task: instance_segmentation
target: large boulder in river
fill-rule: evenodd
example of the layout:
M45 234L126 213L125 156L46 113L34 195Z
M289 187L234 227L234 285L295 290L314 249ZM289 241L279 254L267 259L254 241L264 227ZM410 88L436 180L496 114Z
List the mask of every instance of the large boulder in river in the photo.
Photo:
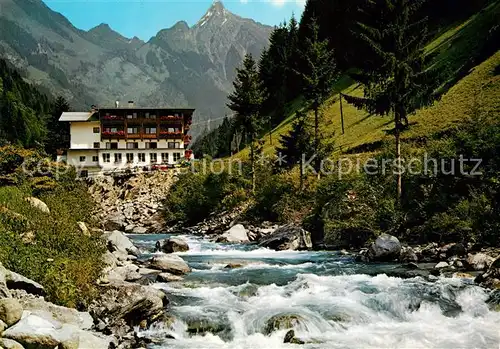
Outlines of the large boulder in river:
M148 286L144 286L132 283L123 283L121 284L113 284L105 288L97 300L96 299L90 307L91 311L95 318L102 319L109 323L106 325L112 326L116 324L120 325L123 321L130 326L135 326L144 320L151 322L161 316L164 308L168 303L166 296L162 291Z
M302 228L293 224L289 224L279 228L273 233L268 236L263 237L259 242L259 246L277 250L308 250L312 248L311 234Z
M187 263L180 257L176 255L163 255L159 256L155 256L149 260L150 267L156 269L176 275L182 275L190 272L191 270Z
M397 238L388 234L382 234L371 244L368 251L367 256L370 261L391 261L396 259L400 257L400 253L402 248L401 244Z
M111 252L115 252L115 251L119 252L123 254L130 254L136 256L139 254L139 250L133 244L130 239L121 232L116 230L111 232L104 232L103 237L107 242L108 248Z
M276 315L272 317L267 321L264 330L264 334L268 335L276 331L287 329L290 329L298 326L305 321L301 316L293 314L279 314L281 315Z
M236 243L245 243L249 242L249 238L247 234L247 231L243 225L239 224L237 224L232 227L219 237L217 241L219 242Z
M171 238L167 240L162 244L161 248L163 252L168 253L182 252L186 252L190 249L189 248L188 244L183 240L179 238Z

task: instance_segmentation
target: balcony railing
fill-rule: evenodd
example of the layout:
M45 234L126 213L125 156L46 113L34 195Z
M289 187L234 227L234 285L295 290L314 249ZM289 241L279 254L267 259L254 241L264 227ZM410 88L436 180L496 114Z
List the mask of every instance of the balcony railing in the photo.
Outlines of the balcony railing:
M163 139L182 139L183 137L183 136L182 132L176 132L160 131L160 138Z
M142 137L141 133L128 133L127 136L128 139L141 139Z
M102 119L107 121L111 120L111 121L115 120L119 120L120 121L124 120L124 117L123 116L111 115L106 115L102 117Z
M117 139L124 139L125 137L125 132L123 131L112 132L106 131L101 133L102 138Z
M138 118L127 118L126 121L127 119L127 124L130 125L135 125L142 124L143 120L144 119Z
M144 139L155 139L157 138L157 134L155 133L152 134L144 133L143 136Z
M183 120L183 117L177 116L160 116L160 118L159 119L161 124L182 124Z

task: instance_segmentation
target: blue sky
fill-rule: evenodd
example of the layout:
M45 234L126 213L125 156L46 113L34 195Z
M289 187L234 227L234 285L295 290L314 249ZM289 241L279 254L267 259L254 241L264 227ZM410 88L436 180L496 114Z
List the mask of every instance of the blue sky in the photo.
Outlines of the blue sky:
M63 14L78 28L88 30L102 23L107 23L114 30L129 38L136 36L146 41L156 34L159 30L170 27L180 20L186 21L190 26L195 24L205 13L212 4L213 0L190 0L186 1L178 0L43 0L52 9ZM291 17L293 12L299 19L304 6L305 0L225 0L223 5L230 11L243 17L251 18L259 22L270 25L276 25Z

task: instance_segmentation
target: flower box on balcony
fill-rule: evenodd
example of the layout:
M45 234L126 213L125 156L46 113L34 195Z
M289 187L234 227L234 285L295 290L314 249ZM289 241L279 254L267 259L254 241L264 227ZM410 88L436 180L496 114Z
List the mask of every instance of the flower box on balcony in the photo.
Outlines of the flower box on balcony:
M123 131L119 131L117 132L102 132L102 136L124 136L125 134L125 132Z
M106 115L102 118L105 120L123 120L125 119L121 116L111 115Z
M183 120L183 118L178 116L177 117L175 116L170 115L168 116L162 116L161 115L160 120L165 121L179 121Z

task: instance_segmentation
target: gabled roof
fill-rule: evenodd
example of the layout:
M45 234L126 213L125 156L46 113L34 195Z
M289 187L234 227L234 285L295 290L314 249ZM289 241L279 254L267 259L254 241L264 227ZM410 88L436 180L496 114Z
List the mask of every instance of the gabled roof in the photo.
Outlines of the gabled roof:
M80 121L80 122L89 120L95 112L91 111L92 112L63 112L59 120L60 121L76 122Z

